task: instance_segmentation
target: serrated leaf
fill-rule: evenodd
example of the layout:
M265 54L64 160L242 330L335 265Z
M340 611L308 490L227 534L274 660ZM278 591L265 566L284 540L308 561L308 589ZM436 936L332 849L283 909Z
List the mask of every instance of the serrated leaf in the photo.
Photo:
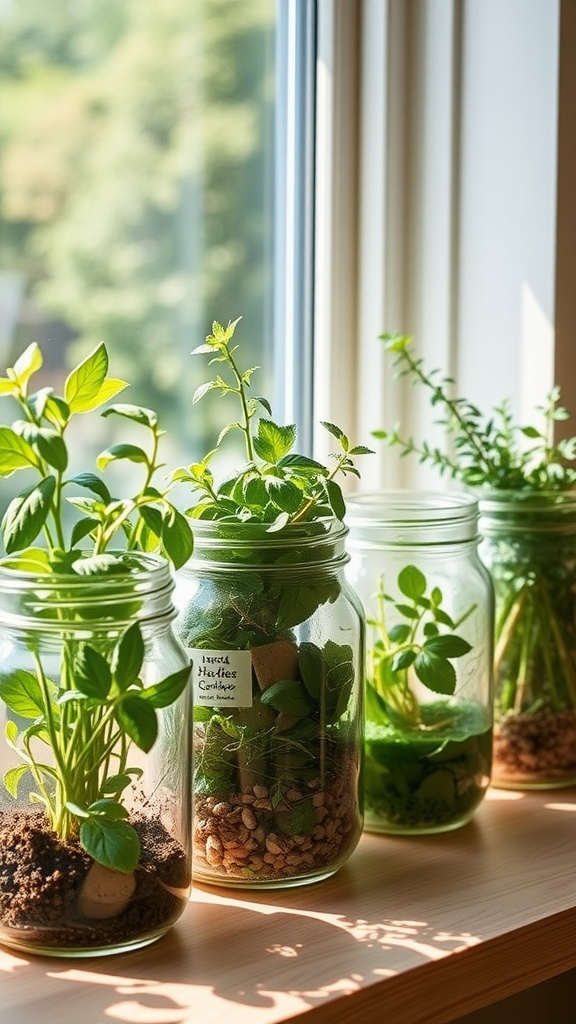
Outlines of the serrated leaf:
M295 425L280 426L268 419L259 419L258 428L253 440L254 450L263 461L272 465L276 463L290 452L296 440L297 430Z
M127 822L119 820L96 817L82 821L79 831L80 842L86 852L92 859L106 867L127 873L131 873L138 865L141 850L139 837L135 831Z
M374 450L371 449L364 445L356 445L349 449L348 453L350 456L357 455L371 454L375 454Z
M36 675L24 669L17 669L7 674L0 675L0 698L14 714L26 719L36 719L44 714L44 703L40 684ZM53 683L48 680L48 685L52 699L55 695L56 691Z
M100 652L88 645L84 645L77 654L76 670L74 680L77 690L85 696L103 703L108 696L112 680L112 676L109 664Z
M141 695L128 693L116 708L115 715L117 722L123 730L140 749L147 753L153 746L157 736L158 727L155 710Z
M281 510L290 513L296 512L299 508L302 502L302 493L301 489L291 482L274 477L266 476L263 481L266 494L275 505Z
M92 575L101 575L120 574L125 572L124 566L121 560L116 556L110 553L103 553L83 558L78 558L73 564L72 569L76 574L85 576Z
M37 485L21 493L10 503L2 521L2 528L5 548L8 554L18 551L30 546L36 538L44 525L49 514L56 483L55 478L50 476L45 478Z
M38 468L38 457L27 441L8 426L0 426L0 477L8 477L20 469L33 468Z
M321 421L321 425L333 436L340 441L345 437L344 433L341 428L334 424L328 421Z
M426 588L426 579L423 573L414 565L407 565L402 569L398 575L398 587L403 595L413 600L420 598L425 594Z

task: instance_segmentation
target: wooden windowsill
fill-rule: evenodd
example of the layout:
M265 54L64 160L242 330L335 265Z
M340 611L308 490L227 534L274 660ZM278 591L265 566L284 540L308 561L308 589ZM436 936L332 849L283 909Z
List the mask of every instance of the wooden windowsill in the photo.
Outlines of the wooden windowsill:
M268 1024L302 1016L302 1024L376 1024L385 1019L390 1024L444 1024L576 966L576 788L531 794L491 790L471 824L450 834L416 838L364 835L350 860L333 879L305 887L259 892L195 887L192 901L176 926L160 941L138 952L79 960L29 957L0 948L2 1019L20 1024Z

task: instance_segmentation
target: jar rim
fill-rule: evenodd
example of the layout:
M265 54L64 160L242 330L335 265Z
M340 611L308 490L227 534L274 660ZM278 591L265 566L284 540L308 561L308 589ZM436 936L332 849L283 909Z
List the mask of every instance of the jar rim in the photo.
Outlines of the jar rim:
M478 497L471 492L457 491L439 491L397 488L377 491L356 492L347 498L347 507L346 522L352 523L357 521L374 524L380 521L389 524L396 521L406 523L412 521L420 523L424 514L427 522L435 520L443 522L455 521L478 516Z

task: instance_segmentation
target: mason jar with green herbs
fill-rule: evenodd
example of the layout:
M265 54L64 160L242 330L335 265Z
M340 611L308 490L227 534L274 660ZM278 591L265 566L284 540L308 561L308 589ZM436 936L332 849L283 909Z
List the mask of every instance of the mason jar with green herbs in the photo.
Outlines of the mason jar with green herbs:
M363 602L367 619L365 764L364 771L365 827L368 831L402 834L427 834L455 829L469 822L480 804L490 783L492 748L492 664L493 592L489 575L478 555L478 502L469 494L390 491L354 495L348 498L346 521L350 529L348 578Z
M190 737L190 662L174 633L173 578L167 561L152 554L120 552L98 573L93 559L78 557L75 572L48 571L47 554L38 550L26 554L29 571L0 566L0 713L3 736L0 761L0 942L27 953L73 957L108 954L136 949L161 937L183 913L189 898L191 882L192 755Z
M364 623L361 606L345 576L347 530L337 518L290 525L272 533L266 524L196 520L194 556L178 574L177 601L180 610L176 628L193 662L195 775L194 874L198 881L245 888L268 888L309 883L331 876L348 858L356 846L362 830L362 786Z
M576 492L506 492L494 490L480 493L481 556L492 574L496 594L494 784L503 788L522 789L552 788L576 784Z

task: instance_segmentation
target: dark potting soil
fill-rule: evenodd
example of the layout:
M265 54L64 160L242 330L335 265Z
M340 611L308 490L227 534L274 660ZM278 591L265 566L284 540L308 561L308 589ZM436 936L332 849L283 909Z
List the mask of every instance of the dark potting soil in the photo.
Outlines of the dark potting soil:
M140 862L135 872L136 888L126 907L116 917L100 920L83 917L79 907L79 894L92 862L76 840L61 842L50 829L42 810L17 810L0 813L0 941L20 943L39 947L68 949L101 948L128 945L150 935L161 934L179 917L187 900L190 880L190 864L184 850L167 832L159 820L141 817L130 822L139 834L142 849Z

